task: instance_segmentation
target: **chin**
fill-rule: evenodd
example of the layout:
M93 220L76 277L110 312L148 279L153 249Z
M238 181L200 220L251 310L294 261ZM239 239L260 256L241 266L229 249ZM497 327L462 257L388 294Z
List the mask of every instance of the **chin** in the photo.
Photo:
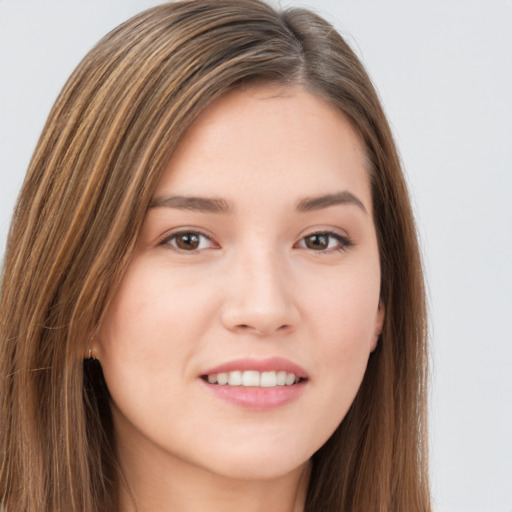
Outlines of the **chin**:
M280 450L270 444L258 443L251 447L245 446L236 451L236 446L231 446L228 452L210 454L204 459L210 462L204 466L211 472L228 479L260 481L280 478L308 466L309 460L314 450L310 452L293 445L284 450L282 444Z
M297 461L297 460L284 459L278 460L275 456L266 460L248 461L247 459L241 460L233 460L227 464L219 465L211 469L210 471L220 476L231 480L254 481L260 481L280 479L290 474L304 469L309 466L309 459Z

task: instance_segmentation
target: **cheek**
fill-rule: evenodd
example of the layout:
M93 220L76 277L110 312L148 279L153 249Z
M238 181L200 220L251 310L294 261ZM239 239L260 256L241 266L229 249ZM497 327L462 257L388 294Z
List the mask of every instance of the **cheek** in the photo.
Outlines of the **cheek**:
M151 396L150 385L169 385L171 381L183 379L188 369L187 363L199 347L200 333L209 322L215 309L211 304L212 300L198 289L199 282L179 278L176 272L169 272L157 265L133 264L129 269L106 315L99 333L99 356L109 388L113 391L116 386L139 387L130 391L141 393L140 387L146 387Z
M188 413L180 393L182 383L190 379L193 372L190 362L200 348L201 330L208 321L209 311L203 303L196 284L184 279L180 280L176 273L172 274L172 282L167 276L171 273L157 265L135 262L129 269L106 315L99 333L99 356L106 382L113 400L117 427L122 429L129 425L136 425L141 432L154 432L173 423L173 414ZM208 297L204 297L204 301L208 302ZM172 403L174 408L168 406Z
M318 415L331 432L339 425L349 408L359 388L365 373L378 319L378 311L380 287L380 274L376 265L339 273L325 286L311 294L304 309L309 311L307 323L312 327L309 337L315 340L315 362L318 369L318 388L323 390L328 407L318 410Z
M317 338L322 341L318 344L318 356L322 361L324 377L331 387L339 389L343 388L349 392L354 394L362 379L371 350L371 345L374 333L378 301L363 297L359 300L354 294L344 294L337 297L330 307L325 306L318 328L323 334Z
M378 317L380 290L380 275L378 263L373 265L358 265L348 266L340 271L331 275L329 280L323 280L321 287L312 288L313 283L307 283L307 287L313 290L311 294L304 295L305 299L303 308L307 315L310 325L314 325L316 329L328 343L328 348L341 357L348 356L351 352L361 348L364 341L370 343L373 338Z
M132 265L124 279L109 309L102 327L102 338L106 340L108 345L116 345L116 351L122 344L127 351L143 347L148 351L156 344L161 343L165 346L178 345L174 340L183 340L193 336L193 332L203 323L214 309L210 304L212 300L207 294L200 278L192 279L186 273L167 270L165 265L143 263L138 265ZM116 343L109 341L115 339Z

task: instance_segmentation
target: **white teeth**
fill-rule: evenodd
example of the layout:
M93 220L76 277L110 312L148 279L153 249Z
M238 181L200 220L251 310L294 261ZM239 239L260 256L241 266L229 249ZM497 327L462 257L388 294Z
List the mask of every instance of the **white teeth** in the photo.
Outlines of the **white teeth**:
M287 385L291 385L295 383L296 378L294 374L287 373L285 383Z
M242 381L242 385L248 387L256 387L260 386L260 373L256 371L245 371L244 373L243 371Z
M224 385L228 383L228 374L226 373L221 373L217 374L217 383L220 385Z
M272 371L268 372L263 372L261 373L260 384L261 387L275 387L277 384L277 380L276 373L275 371Z
M210 384L251 387L272 387L290 385L298 383L300 379L294 374L283 371L270 371L266 372L250 371L233 371L229 372L223 372L216 374L208 374L207 379Z
M228 385L233 386L238 386L242 385L242 372L240 371L233 371L228 373Z

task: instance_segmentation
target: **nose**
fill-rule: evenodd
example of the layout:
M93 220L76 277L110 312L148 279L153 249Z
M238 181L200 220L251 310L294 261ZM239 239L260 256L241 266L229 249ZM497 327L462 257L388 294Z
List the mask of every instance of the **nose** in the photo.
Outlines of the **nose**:
M293 332L296 328L300 317L293 291L293 280L285 265L274 252L270 251L263 254L242 258L230 267L229 274L224 284L226 288L226 294L221 313L222 322L229 331L242 332L262 337Z

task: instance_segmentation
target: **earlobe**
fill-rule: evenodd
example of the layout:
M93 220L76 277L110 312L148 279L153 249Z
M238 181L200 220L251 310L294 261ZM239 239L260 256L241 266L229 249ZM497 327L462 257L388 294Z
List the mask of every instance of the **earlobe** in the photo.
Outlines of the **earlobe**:
M385 308L382 302L379 302L378 310L377 315L374 334L370 349L372 353L377 346L380 337L382 332L385 316Z
M85 358L85 359L90 360L97 360L97 351L93 348L88 348L87 351Z
M87 360L97 360L98 358L98 349L97 351L98 340L97 333L93 334L90 340L89 345L86 349L86 354L85 352L84 359Z
M370 352L373 352L376 348L378 344L381 333L381 331L374 336L373 341L370 347Z

